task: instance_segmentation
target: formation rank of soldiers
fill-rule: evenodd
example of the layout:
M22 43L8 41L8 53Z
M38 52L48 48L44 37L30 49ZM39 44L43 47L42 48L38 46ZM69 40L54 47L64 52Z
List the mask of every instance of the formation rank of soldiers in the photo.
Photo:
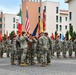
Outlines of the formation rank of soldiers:
M72 52L75 51L75 58L76 56L76 38L73 43L72 40L73 39L71 39L67 41L66 42L66 38L64 38L64 41L60 41L60 40L59 36L56 40L49 37L48 38L48 33L43 33L45 32L40 33L38 37L34 37L30 34L28 37L25 32L21 32L23 33L17 36L13 36L13 40L9 40L11 39L9 38L5 40L0 41L0 57L2 57L3 53L7 52L6 53L8 58L10 54L11 56L10 55L11 65L14 65L15 64L15 60L17 60L18 64L18 65L23 66L33 65L37 63L38 64L39 64L43 67L44 67L51 63L51 57L54 56L55 51L56 53L57 58L60 58L60 52L62 52L63 58L66 58L66 53L68 50L70 59L72 56ZM37 59L34 58L36 57Z

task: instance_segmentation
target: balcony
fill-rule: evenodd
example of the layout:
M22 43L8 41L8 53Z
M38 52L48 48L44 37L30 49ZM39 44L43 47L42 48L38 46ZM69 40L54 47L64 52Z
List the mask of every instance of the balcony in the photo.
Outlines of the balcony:
M68 3L72 0L65 0L65 3Z

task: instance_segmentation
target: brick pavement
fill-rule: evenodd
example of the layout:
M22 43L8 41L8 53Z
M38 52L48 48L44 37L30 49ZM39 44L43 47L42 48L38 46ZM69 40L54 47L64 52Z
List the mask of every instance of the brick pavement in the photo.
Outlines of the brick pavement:
M0 75L76 75L76 58L70 58L72 59L68 58L64 59L64 58L57 59L55 56L52 60L52 61L51 65L49 65L46 67L40 67L40 65L38 64L30 66L25 67L21 67L18 65L10 65L10 59L8 58L0 58Z

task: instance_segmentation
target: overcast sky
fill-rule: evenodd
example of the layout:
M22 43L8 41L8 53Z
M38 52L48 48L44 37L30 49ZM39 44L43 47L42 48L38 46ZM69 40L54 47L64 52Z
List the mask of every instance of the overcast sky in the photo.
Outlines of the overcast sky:
M4 13L8 13L17 14L19 10L21 4L21 0L0 0L0 11L1 9ZM64 0L49 0L50 1L60 2L60 9L64 9L67 10L68 8L68 6L65 2L64 4ZM47 0L47 1L48 1L48 0Z

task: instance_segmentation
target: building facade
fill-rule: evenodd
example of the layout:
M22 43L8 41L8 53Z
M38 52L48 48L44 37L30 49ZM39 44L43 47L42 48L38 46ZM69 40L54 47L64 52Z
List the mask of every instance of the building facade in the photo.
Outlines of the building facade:
M17 27L19 19L19 17L15 14L3 14L3 18L2 29L2 35L6 34L8 31L8 35L12 32L10 31L15 31L16 34L17 32Z
M68 9L69 13L68 11L69 15L68 16L69 20L68 23L69 21L69 26L72 25L73 25L73 28L75 32L76 30L76 9L75 11L76 4L76 0L65 0L65 3L68 3Z
M26 17L26 8L28 11L29 21L30 29L30 33L32 33L34 29L38 22L38 19L40 15L40 12L41 0L22 0L22 10L23 24L23 31L26 31L25 27Z
M2 21L3 13L4 12L0 11L0 37L2 37Z
M69 28L68 27L68 11L66 10L60 10L60 3L58 2L48 1L40 2L42 1L28 0L22 0L22 10L23 18L24 26L25 26L26 14L25 15L26 11L27 6L28 7L28 11L30 24L30 29L31 33L32 33L35 27L38 22L38 17L39 19L41 15L42 18L43 10L45 10L46 14L45 12L46 18L46 33L47 31L50 37L53 32L54 35L56 30L59 36L60 34L60 37L63 33L64 37L66 32ZM24 28L23 30L25 31L25 28L25 27L22 28Z

